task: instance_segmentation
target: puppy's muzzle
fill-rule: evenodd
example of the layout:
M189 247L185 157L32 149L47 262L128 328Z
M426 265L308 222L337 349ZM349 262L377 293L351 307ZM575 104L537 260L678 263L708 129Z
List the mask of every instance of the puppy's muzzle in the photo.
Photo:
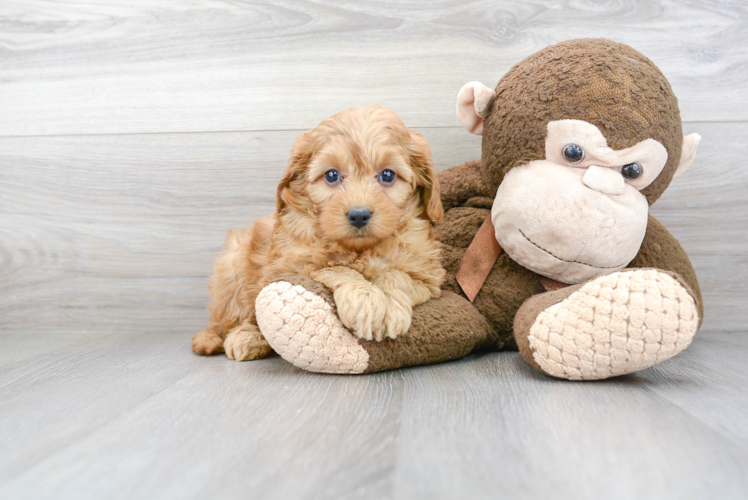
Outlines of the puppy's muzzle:
M349 221L351 225L359 229L367 225L371 218L372 213L370 209L363 207L354 207L349 210L347 215Z

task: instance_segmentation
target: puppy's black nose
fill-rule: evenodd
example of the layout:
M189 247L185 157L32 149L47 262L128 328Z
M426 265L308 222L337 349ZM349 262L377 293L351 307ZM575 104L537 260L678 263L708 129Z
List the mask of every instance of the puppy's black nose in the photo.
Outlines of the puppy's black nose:
M347 215L349 220L350 224L357 228L361 228L367 225L371 217L371 212L368 208L362 207L354 207L349 210Z

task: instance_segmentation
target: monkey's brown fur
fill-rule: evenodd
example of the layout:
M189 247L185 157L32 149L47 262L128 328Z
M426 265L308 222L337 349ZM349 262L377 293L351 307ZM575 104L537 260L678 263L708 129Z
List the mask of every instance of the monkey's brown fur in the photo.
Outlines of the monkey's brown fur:
M545 157L546 124L550 121L564 119L580 119L598 126L613 149L623 149L651 137L662 143L668 151L668 162L656 180L642 191L650 205L662 194L671 181L681 155L682 127L677 101L667 80L651 61L630 47L603 39L588 39L565 42L539 51L513 67L496 86L497 97L491 105L484 126L481 161L469 162L440 173L445 222L437 228L437 238L443 245L443 262L448 275L443 289L463 293L454 278L454 272L467 247L490 210L498 186L508 169ZM514 346L512 327L515 313L526 299L544 290L535 274L523 268L502 253L473 304L490 322L499 335L499 345ZM628 267L650 267L678 273L694 292L700 319L704 316L699 284L688 257L675 239L660 223L650 216L646 236L638 255ZM646 63L635 65L632 60Z
M669 84L653 63L632 48L607 40L591 39L566 42L542 50L514 66L501 80L496 88L497 97L491 105L484 126L481 161L467 163L441 172L442 200L445 210L445 221L437 230L437 238L443 245L443 262L448 275L443 289L463 294L453 275L467 247L490 211L494 195L505 173L513 167L545 157L546 124L551 120L580 119L598 126L614 149L622 149L651 137L662 143L668 151L668 162L656 180L642 191L650 205L662 194L671 181L681 155L682 129L677 100ZM523 268L502 252L474 302L475 307L489 322L495 331L497 348L517 348L514 332L515 314L527 299L540 293L553 294L554 303L572 292L574 287L556 292L545 292L536 274ZM629 264L630 268L655 268L676 273L692 290L701 321L703 317L703 304L698 281L687 255L673 236L655 219L650 216L644 241L636 258ZM522 321L534 320L535 315L529 314ZM532 360L528 352L524 352L525 359ZM646 64L631 64L641 60Z

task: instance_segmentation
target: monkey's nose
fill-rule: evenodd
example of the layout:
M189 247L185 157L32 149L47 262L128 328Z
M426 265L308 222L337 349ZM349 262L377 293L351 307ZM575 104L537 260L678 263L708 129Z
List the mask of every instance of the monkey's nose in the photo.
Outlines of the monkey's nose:
M371 217L372 213L370 209L363 207L354 207L349 210L347 215L349 220L350 224L357 228L361 228L367 225Z
M622 175L614 169L593 165L588 167L582 180L585 185L590 188L599 192L610 195L623 195L625 188L625 181Z

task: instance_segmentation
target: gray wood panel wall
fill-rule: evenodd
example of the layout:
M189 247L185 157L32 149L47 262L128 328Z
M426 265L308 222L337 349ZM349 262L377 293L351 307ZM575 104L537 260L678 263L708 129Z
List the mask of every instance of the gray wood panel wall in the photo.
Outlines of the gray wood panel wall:
M606 37L632 45L660 65L679 97L686 133L700 132L704 139L696 161L653 208L653 212L682 241L698 272L706 302L705 330L743 331L748 271L748 170L745 165L748 124L748 5L742 2L678 1L450 1L397 3L384 1L283 2L100 0L85 3L21 0L0 3L0 330L164 332L194 332L205 323L206 279L228 228L239 227L272 210L276 185L296 136L336 111L373 102L389 107L430 140L439 169L480 157L480 139L463 132L454 115L454 97L463 83L476 79L492 87L513 64L548 44L575 37Z

